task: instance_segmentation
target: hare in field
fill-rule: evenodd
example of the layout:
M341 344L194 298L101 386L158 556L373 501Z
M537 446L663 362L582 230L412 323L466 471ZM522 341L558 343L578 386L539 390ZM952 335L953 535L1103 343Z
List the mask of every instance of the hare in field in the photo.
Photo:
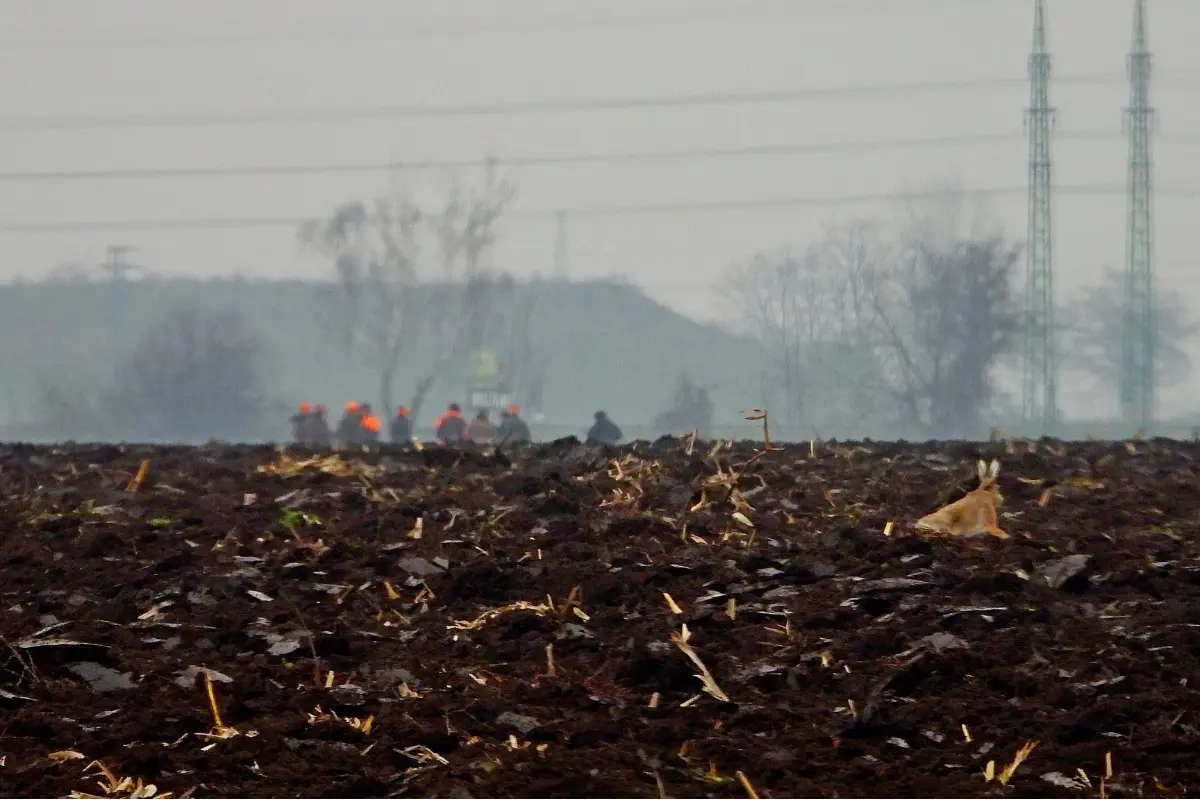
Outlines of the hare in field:
M999 462L993 459L989 465L982 460L978 460L979 487L968 493L962 498L918 520L916 524L917 529L943 534L961 536L984 532L999 538L1009 538L1008 534L998 527L997 505L1003 500L996 485L999 468Z

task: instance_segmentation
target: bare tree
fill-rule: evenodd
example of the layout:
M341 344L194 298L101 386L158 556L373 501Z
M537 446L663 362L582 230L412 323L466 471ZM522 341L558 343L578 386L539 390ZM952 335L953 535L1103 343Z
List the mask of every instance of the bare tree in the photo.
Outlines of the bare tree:
M250 330L239 313L204 310L187 304L178 305L140 336L129 355L117 365L114 386L108 396L109 417L117 429L137 438L193 440L219 438L239 440L259 438L268 427L268 415L274 410L264 391L265 346L261 338Z
M985 217L967 221L960 194L949 190L927 205L911 208L901 221L900 238L895 259L876 287L872 301L890 386L904 425L945 437L977 434L983 412L993 397L992 373L999 359L1013 347L1020 317L1014 282L1020 249L994 228L984 230Z
M693 383L685 376L680 376L673 395L670 408L657 415L651 425L653 436L674 435L683 435L695 430L700 439L708 438L712 425L713 405L707 389Z
M1122 325L1124 305L1124 274L1110 267L1103 271L1100 281L1081 290L1064 308L1064 345L1063 367L1075 373L1092 388L1109 390L1118 383L1122 357ZM1156 299L1157 332L1156 349L1159 387L1169 388L1179 385L1190 375L1192 365L1187 347L1200 332L1200 326L1180 292L1160 291Z
M507 389L519 403L533 396L532 390L537 388L540 371L544 371L544 360L540 358L533 345L530 326L535 314L540 286L535 282L527 282L508 305L507 314L501 314L498 326L497 339L505 344ZM540 400L531 409L540 409Z
M426 340L434 354L433 365L418 382L410 407L414 420L429 390L453 360L460 356L486 310L493 286L484 260L497 236L495 224L515 194L512 183L498 176L498 161L487 159L481 189L465 193L457 177L452 175L445 205L433 215L422 210L409 191L394 183L389 195L376 199L369 208L362 202L344 203L327 219L308 223L298 232L301 243L332 261L336 280L336 315L341 325L348 351L363 350L379 375L383 408L393 408L395 378L404 349ZM431 282L422 281L423 234L432 234L440 263L440 278Z
M800 257L789 251L760 255L727 271L720 286L742 328L762 341L773 358L771 383L784 394L782 408L793 422L814 426L818 431L881 429L894 436L897 423L913 433L963 434L977 430L982 413L993 400L993 372L1001 357L1011 349L1019 317L1013 283L1019 249L1008 241L981 205L973 208L967 193L951 185L904 209L890 235L881 223L867 218L830 226Z
M860 220L829 227L821 239L800 255L785 250L774 254L761 254L726 271L719 286L737 320L746 331L764 344L771 358L768 383L782 395L782 409L793 424L807 423L819 428L858 428L871 413L879 394L879 374L875 362L874 299L885 250L876 222Z
M305 224L298 233L302 242L331 259L335 268L338 316L342 321L348 350L358 347L364 349L378 373L384 408L392 408L395 375L402 350L414 332L417 303L413 293L418 283L417 265L420 254L418 234L424 215L408 193L396 190L391 197L378 197L370 210L360 201L339 206L328 219Z
M795 424L801 421L804 409L804 366L806 359L807 327L803 312L803 299L805 278L801 277L803 262L793 253L785 250L777 253L760 253L726 270L718 283L718 291L728 300L733 319L743 330L763 343L769 355L771 375L767 386L782 393L782 416Z
M511 276L494 274L488 260L498 235L497 224L515 197L515 184L500 175L498 159L488 157L484 163L481 183L477 190L465 193L459 176L450 176L450 188L441 211L431 218L440 256L440 280L430 287L424 331L431 339L435 356L431 370L419 381L411 406L415 417L432 386L451 364L481 345L487 332L494 302L501 296L511 295L513 285Z
M813 356L825 381L823 397L826 427L848 417L856 425L877 421L881 412L883 393L883 373L879 349L880 343L873 302L892 256L893 246L885 240L881 224L874 220L861 218L849 222L828 226L823 236L809 248L809 258L822 266L826 290L821 300L822 345L813 348Z

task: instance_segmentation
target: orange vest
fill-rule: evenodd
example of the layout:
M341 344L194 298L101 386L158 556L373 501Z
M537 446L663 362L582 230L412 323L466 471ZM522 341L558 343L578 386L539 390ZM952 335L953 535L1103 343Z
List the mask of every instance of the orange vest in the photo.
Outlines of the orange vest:
M449 418L461 418L461 413L453 410L447 410L436 418L433 426L435 430L440 429L444 421Z

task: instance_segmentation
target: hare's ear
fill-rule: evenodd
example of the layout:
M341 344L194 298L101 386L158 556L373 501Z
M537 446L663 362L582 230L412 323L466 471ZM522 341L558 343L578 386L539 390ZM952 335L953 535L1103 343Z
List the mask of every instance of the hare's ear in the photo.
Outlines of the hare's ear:
M985 461L981 459L977 462L978 477L981 482L986 479L988 472L988 467Z
M997 478L999 472L1000 466L998 460L994 459L990 462L988 474L993 481Z

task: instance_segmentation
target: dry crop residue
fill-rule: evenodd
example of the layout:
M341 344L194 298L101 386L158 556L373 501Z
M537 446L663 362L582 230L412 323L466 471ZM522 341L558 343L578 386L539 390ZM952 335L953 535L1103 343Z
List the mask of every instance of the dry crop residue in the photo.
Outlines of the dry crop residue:
M1171 442L1064 444L1013 453L999 444L791 446L755 457L755 443L723 447L674 441L606 450L565 441L505 456L437 451L317 455L262 447L1 447L0 795L9 796L525 796L1181 796L1198 787L1200 655L1200 446ZM1001 459L1002 526L1013 539L927 540L914 535L912 521L969 489L979 457Z

